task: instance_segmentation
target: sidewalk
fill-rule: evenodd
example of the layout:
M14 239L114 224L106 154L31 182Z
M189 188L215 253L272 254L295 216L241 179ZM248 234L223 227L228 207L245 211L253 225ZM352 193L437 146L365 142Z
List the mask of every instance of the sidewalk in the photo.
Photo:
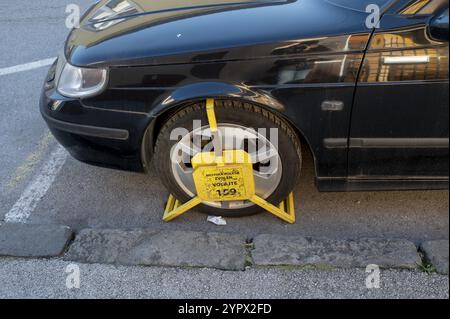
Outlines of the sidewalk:
M414 271L382 270L380 276L380 288L367 289L365 283L368 274L363 269L337 270L259 269L252 268L245 271L223 271L203 268L187 269L163 267L118 266L94 264L72 264L59 259L47 260L30 260L6 258L0 258L0 298L174 298L178 299L185 298L449 298L448 276ZM68 289L65 282L76 265L79 267L80 281L80 288Z

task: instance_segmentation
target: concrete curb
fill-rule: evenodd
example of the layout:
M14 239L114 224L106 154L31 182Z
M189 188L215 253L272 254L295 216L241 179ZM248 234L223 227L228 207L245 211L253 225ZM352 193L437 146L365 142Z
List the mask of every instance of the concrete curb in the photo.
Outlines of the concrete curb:
M438 240L436 241L428 241L421 244L420 249L423 253L426 261L431 264L435 268L438 273L448 275L449 269L449 240Z
M412 269L416 269L421 263L421 259L416 247L411 241L404 240L369 239L347 240L335 240L324 238L311 238L275 235L260 235L254 238L254 249L252 252L253 261L256 266L297 266L301 267L310 266L321 268L364 268L371 264L377 265L381 268Z
M62 255L73 236L72 230L68 226L52 225L43 225L16 223L4 223L0 225L0 256L25 257L56 257Z
M424 265L417 247L412 241L398 239L374 239L336 240L324 238L313 238L297 236L267 235L257 235L250 245L245 235L222 233L212 233L185 231L155 231L147 229L128 230L112 229L107 230L83 229L69 246L73 233L68 226L0 223L0 256L23 257L57 257L63 255L65 260L86 263L180 267L200 267L227 270L244 270L249 266L262 267L279 266L329 268L364 268L370 264L375 264L382 268L399 269L416 269ZM448 274L448 240L423 242L419 248L426 263L431 263L439 274Z
M223 233L212 233L181 231L155 232L150 230L125 231L119 230L94 230L88 229L82 231L76 238L65 257L66 260L89 263L108 263L130 265L187 267L203 267L227 270L244 270L246 265L246 236Z

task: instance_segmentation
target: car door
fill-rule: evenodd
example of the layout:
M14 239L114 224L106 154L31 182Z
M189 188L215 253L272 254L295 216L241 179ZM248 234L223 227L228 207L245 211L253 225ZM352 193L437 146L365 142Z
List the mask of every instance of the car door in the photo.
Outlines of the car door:
M349 143L349 181L393 180L400 181L401 188L405 188L404 183L427 182L448 183L449 163L449 80L448 1L413 1L410 5L385 15L381 21L379 29L374 32L366 54L357 84L352 114ZM434 39L430 34L430 22L437 24L441 34L440 39ZM441 35L446 33L447 37Z

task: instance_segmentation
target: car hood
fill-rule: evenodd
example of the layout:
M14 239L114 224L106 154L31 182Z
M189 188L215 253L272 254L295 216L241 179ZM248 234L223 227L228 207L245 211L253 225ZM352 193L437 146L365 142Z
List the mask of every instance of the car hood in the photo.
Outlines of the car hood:
M356 50L364 50L370 30L364 26L367 14L334 5L324 0L151 0L104 0L93 6L83 17L79 28L73 29L66 42L65 53L67 60L74 65L83 66L111 66L154 65L257 58L279 54L301 53L312 48L304 45L303 40L331 38L330 45L323 46L323 50L328 52L349 50L347 35L353 34L360 35L350 48ZM337 42L333 38L341 36Z

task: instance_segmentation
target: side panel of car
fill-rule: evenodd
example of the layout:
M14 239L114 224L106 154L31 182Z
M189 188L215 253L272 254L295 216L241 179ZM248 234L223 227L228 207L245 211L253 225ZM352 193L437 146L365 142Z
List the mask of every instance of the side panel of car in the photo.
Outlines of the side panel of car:
M154 24L152 12L99 24L87 24L73 31L66 45L66 57L71 64L87 67L100 66L110 68L108 88L97 96L79 100L63 97L55 91L55 71L49 73L41 101L41 111L55 135L77 159L98 165L140 171L151 159L141 154L152 151L151 143L158 133L159 123L177 108L209 97L235 99L254 102L284 117L308 143L314 157L318 185L321 190L346 190L376 188L407 188L405 181L413 181L415 187L428 187L437 182L448 182L448 44L431 38L427 32L428 16L388 14L383 17L381 28L373 32L364 22L368 14L319 1L307 0L272 3L279 9L278 13L286 18L267 23L273 11L258 5L245 19L237 7L171 16ZM445 4L445 0L419 1L397 1L390 10L399 10L409 3L415 8L427 3ZM223 28L230 20L235 22L227 29Z
M410 184L413 189L415 180L421 183L425 181L439 185L448 185L449 163L449 67L448 63L449 53L448 43L434 41L429 37L427 28L428 16L408 16L397 14L384 16L380 29L375 32L362 67L361 74L358 82L353 111L349 144L349 179L355 183L373 180L403 181ZM400 28L388 29L392 25L405 25ZM409 187L398 183L399 188Z
M228 61L128 68L112 68L110 74L110 84L108 90L99 96L83 100L84 106L112 108L123 111L132 110L149 114L152 118L180 104L209 96L217 98L242 98L256 102L284 116L305 139L313 152L316 162L316 172L319 177L332 178L336 177L345 178L347 174L347 141L355 82L362 62L364 48L368 40L368 33L354 36L324 37L320 39L304 41L300 43L291 43L289 47L281 47L274 51L275 57L241 61ZM344 52L329 53L326 43L338 43ZM308 48L314 52L306 54ZM127 100L122 99L126 94Z

